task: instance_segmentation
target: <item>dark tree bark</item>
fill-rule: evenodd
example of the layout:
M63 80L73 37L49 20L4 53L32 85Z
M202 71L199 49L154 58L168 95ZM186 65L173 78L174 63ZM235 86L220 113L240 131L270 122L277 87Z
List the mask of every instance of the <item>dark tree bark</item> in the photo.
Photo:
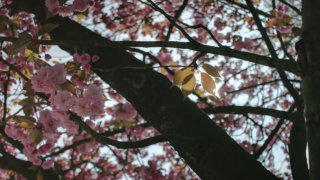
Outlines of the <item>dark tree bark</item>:
M319 12L320 5L320 1L302 0L303 9L302 13L303 21L303 27L302 38L296 45L297 50L299 55L299 60L302 77L302 87L304 98L305 108L304 112L305 114L307 134L307 138L309 153L309 163L310 171L309 175L311 180L316 180L320 179L320 32L320 24L317 22L320 22L320 10Z

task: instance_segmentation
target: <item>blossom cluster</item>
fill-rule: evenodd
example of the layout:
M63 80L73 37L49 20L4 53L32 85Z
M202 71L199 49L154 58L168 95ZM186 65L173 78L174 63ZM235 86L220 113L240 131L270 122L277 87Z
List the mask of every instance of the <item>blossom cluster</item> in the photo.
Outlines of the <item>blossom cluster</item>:
M59 87L60 85L66 81L66 73L63 64L57 64L52 67L46 66L39 69L38 74L31 79L31 82L34 90L38 92L48 93L51 94L55 92Z
M93 1L91 0L74 0L73 3L74 4L69 5L61 6L58 0L46 0L45 3L46 6L51 13L55 15L56 14L60 14L58 15L64 16L68 15L75 11L80 12L82 12L89 8L89 7L93 5Z
M294 25L289 23L291 19L290 19L288 15L285 14L289 12L289 8L286 6L279 6L276 16L280 21L283 21L283 25L281 24L283 26L277 26L276 28L279 32L283 33L287 33L291 31L294 26Z
M82 66L84 70L89 71L90 69L90 62L94 63L99 60L99 57L96 55L92 56L92 59L89 54L85 53L85 54L80 55L77 53L76 52L73 56L74 62L80 64L82 65L80 66Z
M41 110L39 114L39 118L37 122L32 122L28 121L24 122L12 122L7 125L5 129L6 134L10 137L21 142L24 146L23 152L34 165L41 165L45 168L50 168L53 162L52 158L44 162L38 156L51 152L59 136L59 132L58 128L61 127L65 129L67 134L74 134L78 133L78 124L71 120L67 111L73 111L78 115L82 117L88 116L92 119L102 116L104 113L104 109L103 90L96 84L87 85L82 92L74 94L62 88L61 85L67 81L66 77L67 73L63 64L57 64L53 66L47 66L41 67L31 79L32 87L34 91L43 93L49 96L50 109ZM78 62L86 66L90 60L90 56L86 54L79 56ZM93 56L92 60L95 61L99 58Z

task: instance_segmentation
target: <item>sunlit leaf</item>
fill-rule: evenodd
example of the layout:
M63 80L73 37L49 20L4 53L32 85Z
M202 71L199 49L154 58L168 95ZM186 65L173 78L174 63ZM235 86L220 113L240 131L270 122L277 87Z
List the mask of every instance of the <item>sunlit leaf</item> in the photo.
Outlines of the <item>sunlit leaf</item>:
M86 71L82 70L78 70L76 74L78 78L82 81L86 81L88 77L87 78L87 74Z
M38 57L38 53L37 52L27 48L25 50L25 57L26 57L31 61L35 60L34 59ZM37 50L36 48L35 50Z
M208 64L204 64L202 67L208 74L214 77L219 78L221 77L219 73L216 69L217 68L215 68L212 66Z
M190 67L186 67L188 68L183 68L176 72L174 76L173 85L174 86L178 86L182 85L183 80L189 75L194 73L194 69Z
M33 123L22 121L24 122L22 122L18 125L22 128L30 128L34 126L34 124Z
M32 123L32 125L35 121L36 122L35 118L29 116L25 116L15 115L16 116L12 116L11 119L12 120L16 122L25 122Z
M196 89L195 92L197 94L201 97L204 97L204 94L205 92L199 89Z
M213 94L213 90L215 89L215 83L213 79L206 73L201 73L201 83L205 91L209 93Z
M191 74L185 78L182 84L182 90L187 91L191 91L191 93L194 89L196 84L196 79L194 75L195 74Z

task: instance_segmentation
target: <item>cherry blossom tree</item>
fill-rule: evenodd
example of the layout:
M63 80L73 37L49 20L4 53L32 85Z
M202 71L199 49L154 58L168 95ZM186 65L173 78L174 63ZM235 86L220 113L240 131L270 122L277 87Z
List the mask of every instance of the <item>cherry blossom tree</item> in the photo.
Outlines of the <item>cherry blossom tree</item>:
M108 0L1 0L0 13L0 84L1 92L0 157L1 179L223 179L320 179L320 129L319 58L320 47L319 40L320 2L307 0L269 0L265 1L257 0ZM62 50L70 55L66 58L59 58ZM149 145L155 145L156 154L150 151Z

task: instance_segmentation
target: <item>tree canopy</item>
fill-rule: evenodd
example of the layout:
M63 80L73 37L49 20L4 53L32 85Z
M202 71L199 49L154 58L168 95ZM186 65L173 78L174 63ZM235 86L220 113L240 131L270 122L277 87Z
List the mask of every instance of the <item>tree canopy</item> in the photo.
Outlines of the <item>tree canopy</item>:
M0 0L0 86L2 95L0 99L0 163L1 179L204 179L320 179L320 53L320 11L320 2L308 0L171 0Z

